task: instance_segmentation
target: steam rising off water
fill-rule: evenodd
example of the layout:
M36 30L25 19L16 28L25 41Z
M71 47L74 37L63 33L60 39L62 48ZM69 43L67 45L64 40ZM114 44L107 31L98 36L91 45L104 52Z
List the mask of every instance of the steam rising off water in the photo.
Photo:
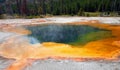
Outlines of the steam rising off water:
M36 44L40 43L36 38L28 36L26 36L30 42L32 44Z

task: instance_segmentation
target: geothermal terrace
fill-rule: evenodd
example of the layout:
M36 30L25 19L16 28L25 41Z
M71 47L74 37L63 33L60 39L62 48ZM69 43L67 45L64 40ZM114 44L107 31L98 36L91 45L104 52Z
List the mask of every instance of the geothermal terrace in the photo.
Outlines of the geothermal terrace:
M0 70L120 70L120 36L120 24L120 18L118 17L51 17L47 18L29 19L1 19L0 22Z

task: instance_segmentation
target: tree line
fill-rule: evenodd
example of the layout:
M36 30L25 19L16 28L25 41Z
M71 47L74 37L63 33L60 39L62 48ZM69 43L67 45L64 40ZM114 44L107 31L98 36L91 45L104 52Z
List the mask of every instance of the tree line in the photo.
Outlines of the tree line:
M27 16L32 15L44 15L48 14L55 15L77 15L83 12L119 12L120 10L120 0L0 0L0 14L12 14L27 15Z

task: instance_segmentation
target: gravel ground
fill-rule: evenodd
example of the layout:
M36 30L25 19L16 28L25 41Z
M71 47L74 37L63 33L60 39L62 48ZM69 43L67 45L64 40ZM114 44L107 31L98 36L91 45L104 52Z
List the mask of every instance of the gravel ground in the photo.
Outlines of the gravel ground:
M120 70L120 62L110 62L104 61L106 62L100 61L94 61L82 62L78 62L66 60L61 60L57 61L59 60L47 59L49 60L38 60L33 63L32 64L31 66L27 66L24 70Z

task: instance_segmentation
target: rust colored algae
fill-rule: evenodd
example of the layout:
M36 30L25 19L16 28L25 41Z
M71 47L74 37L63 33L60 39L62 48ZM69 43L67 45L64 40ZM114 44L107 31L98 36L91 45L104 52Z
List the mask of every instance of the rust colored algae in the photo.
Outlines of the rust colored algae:
M94 23L90 24L86 23L83 25L87 25L103 29L111 30L112 32L113 37L105 39L94 41L90 42L85 45L81 47L77 46L78 47L70 45L61 43L49 42L45 42L40 45L31 45L26 42L23 43L23 45L18 45L21 47L15 47L14 49L14 47L10 49L6 46L11 45L13 45L16 38L13 38L7 41L5 42L7 43L2 44L2 51L1 49L0 53L3 57L12 58L16 59L16 62L12 65L10 67L9 66L7 70L21 70L25 66L29 64L27 60L28 59L39 59L51 57L52 58L59 59L59 58L61 59L60 57L64 57L62 59L69 58L73 58L72 59L77 61L77 60L81 61L78 59L85 58L90 58L97 59L95 58L101 59L99 58L106 59L117 59L120 55L120 26L115 26L106 24ZM75 24L79 24L79 22L77 23L73 23ZM33 47L33 46L37 46L38 47ZM20 30L20 32L22 31L24 30Z

